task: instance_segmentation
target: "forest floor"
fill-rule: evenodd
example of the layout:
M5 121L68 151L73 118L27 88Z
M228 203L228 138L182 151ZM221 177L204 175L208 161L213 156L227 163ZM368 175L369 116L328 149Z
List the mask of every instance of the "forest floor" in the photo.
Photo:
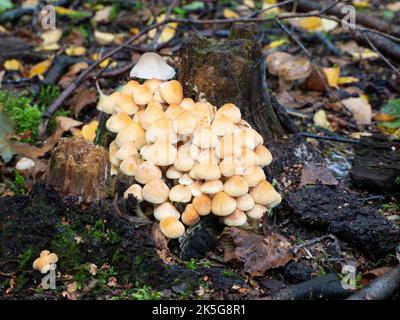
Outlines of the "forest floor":
M159 1L87 1L56 1L57 29L44 31L36 16L39 11L36 1L0 1L0 299L284 299L341 299L399 266L400 251L400 162L377 168L376 174L363 175L363 149L368 150L372 162L377 157L399 159L400 115L400 79L399 74L400 44L394 40L400 33L395 30L390 34L395 45L371 46L372 36L359 40L363 36L317 16L281 20L276 18L288 12L293 14L291 5L260 12L276 1L210 1L178 1L174 7ZM218 42L227 40L231 23L188 24L184 20L239 19L256 13L267 20L257 23L256 37L268 62L267 79L269 93L285 111L298 130L281 141L265 141L274 158L273 162L266 170L267 177L282 195L282 203L250 229L224 228L210 216L182 240L165 241L157 225L134 216L138 204L112 198L88 205L78 205L75 196L62 196L42 182L52 151L62 137L81 137L93 141L99 126L97 81L105 94L109 94L128 81L129 72L143 52L156 51L177 69L180 45L189 32L195 31ZM400 26L400 2L392 1L352 1L357 11L394 26ZM57 96L70 89L73 81L100 59L152 24L163 20L166 16L183 20L169 23L161 33L149 32L96 66L70 94L57 103ZM56 286L55 290L45 290L41 284L43 275L32 269L32 263L44 249L58 254ZM348 291L340 286L343 266L355 266L354 288ZM299 58L290 70L272 70L272 63L279 66L280 52L291 54L290 59ZM16 163L23 157L32 159L36 166L28 173L16 169ZM54 107L44 131L43 120L50 105ZM371 136L387 141L376 150ZM300 293L286 290L305 283L305 289ZM68 123L68 131L60 123L60 116ZM311 74L303 71L313 65ZM388 174L391 180L378 179ZM398 291L390 298L398 299Z

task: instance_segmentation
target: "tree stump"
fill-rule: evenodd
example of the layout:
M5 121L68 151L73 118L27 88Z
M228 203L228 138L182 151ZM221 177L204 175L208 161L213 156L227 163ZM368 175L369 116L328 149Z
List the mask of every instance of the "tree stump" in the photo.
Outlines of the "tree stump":
M361 187L381 193L400 192L400 140L389 141L386 137L380 136L376 136L372 137L362 137L359 144L354 147L355 157L353 161L353 166L351 172L351 177L354 184Z
M277 114L277 103L269 98L266 85L265 60L262 54L261 47L254 39L254 24L238 24L233 26L229 39L223 43L217 43L213 40L209 40L197 34L192 34L182 45L180 53L180 73L179 80L183 84L185 95L197 99L205 99L215 106L219 107L226 103L233 103L241 109L243 118L267 140L281 138L289 131L286 125L282 123Z
M82 138L77 139L75 138L70 139L64 138L59 143L52 153L50 163L46 175L46 184L51 185L57 190L66 195L72 195L80 197L82 201L88 203L106 198L112 192L112 180L110 174L110 166L108 153L104 148L97 146L90 142Z

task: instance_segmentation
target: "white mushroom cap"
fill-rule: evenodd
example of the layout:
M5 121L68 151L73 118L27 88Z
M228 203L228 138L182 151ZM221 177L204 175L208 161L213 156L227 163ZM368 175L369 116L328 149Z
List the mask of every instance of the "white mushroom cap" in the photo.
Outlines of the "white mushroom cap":
M121 161L134 156L137 154L136 144L132 142L129 142L125 144L116 152L116 157L121 160Z
M268 210L267 208L261 205L257 204L255 204L251 210L246 211L247 216L253 219L258 220L262 218L265 212L269 211Z
M178 137L173 127L173 122L170 120L166 118L161 118L149 126L146 131L146 137L147 143L154 143L158 141L167 141L172 144L176 143L178 141Z
M153 92L147 85L143 84L143 85L136 86L132 91L133 91L133 100L136 104L141 105L145 105L149 103L153 98Z
M160 204L164 202L168 199L169 193L169 189L167 185L160 179L155 179L147 183L143 188L143 192L142 192L144 200L148 201L148 202L156 204Z
M164 202L164 203L157 205L154 209L154 210L153 214L156 220L160 221L165 218L168 217L174 217L178 219L180 218L180 214L178 210L176 209L174 205L173 205L169 202Z
M247 168L246 168L243 174L243 178L245 179L249 186L250 187L254 187L260 182L266 180L266 177L264 172L261 167L255 166L251 166Z
M112 114L110 118L106 121L106 128L110 131L114 133L117 133L129 125L133 123L133 121L129 115L127 113L123 112L119 112Z
M235 124L240 122L241 118L241 113L240 109L233 104L231 103L227 103L217 110L215 117L217 118L221 115L223 115L227 117Z
M182 214L181 218L182 222L186 225L192 225L196 223L200 220L200 217L196 210L194 208L192 204L187 204L184 211Z
M230 177L234 175L241 175L244 173L244 169L241 163L238 159L237 159L230 156L229 157L225 157L220 163L219 165L222 175L226 177Z
M192 202L193 207L199 215L203 216L207 215L211 212L212 206L212 200L206 195L201 195L196 197L195 197Z
M35 162L31 159L30 158L22 157L16 164L16 169L20 171L26 170L34 167L35 166Z
M209 163L199 163L201 164L196 164L192 169L196 179L212 180L216 180L220 179L221 175L221 172L218 165L217 164Z
M237 204L235 199L224 192L223 191L218 193L213 197L212 202L212 212L214 215L221 216L227 216L229 215L237 208Z
M139 159L135 157L131 157L124 160L120 163L120 171L124 174L128 176L134 176L137 169L140 163L140 161Z
M150 162L146 161L143 161L138 167L135 173L135 179L138 183L145 184L146 184L155 179L161 179L162 175L162 172L160 168Z
M169 179L176 180L174 179L178 179L184 174L180 171L176 170L174 166L170 166L167 170L166 173L166 177Z
M164 141L160 141L141 149L140 153L143 157L145 159L156 165L161 166L168 166L174 163L176 159L177 155L177 151L175 147L168 142Z
M202 149L198 154L196 158L194 159L199 163L212 163L218 165L219 161L219 160L214 150L212 149Z
M256 164L260 166L265 166L269 165L272 161L272 155L268 149L264 146L262 145L260 145L256 147L254 151L257 156L258 154L258 159Z
M247 217L245 213L242 211L238 209L237 208L234 212L229 215L222 218L223 222L228 226L232 226L237 227L245 225L247 221Z
M247 211L252 209L254 207L255 203L253 198L247 193L244 195L236 198L237 206L237 208L243 211Z
M142 56L133 68L130 73L130 77L135 77L143 79L150 79L169 80L175 76L175 70L170 66L166 63L162 57L155 53L146 53L142 55Z
M176 80L170 80L172 81L168 81L161 84L160 87L159 91L162 98L165 101L169 104L180 104L183 98L183 89L181 84Z
M280 194L276 191L270 183L266 181L261 181L259 184L250 191L250 194L256 203L267 207L268 208L272 208L276 206L281 202L281 198Z
M187 174L184 174L179 178L178 183L184 185L189 185L193 183L193 179Z
M129 194L132 194L139 202L143 201L142 191L142 187L141 186L137 184L134 184L128 188L124 193L123 197L126 199L128 198Z
M238 197L244 195L249 191L249 187L246 181L240 176L231 176L224 184L224 192L231 196L236 197Z
M189 202L191 200L192 196L192 194L188 186L178 184L171 188L169 195L169 199L174 202L185 203Z
M134 102L132 98L132 96L119 92L115 92L113 93L107 97L106 101L104 103L109 105L109 106L113 108L114 112L124 112L129 115L133 115L137 112L139 108L138 107Z
M202 193L211 194L215 194L219 192L223 191L224 187L223 183L219 180L213 180L209 181L206 181L206 182L202 184L201 189L200 189Z
M189 188L191 192L193 197L196 197L202 195L201 189L202 183L198 181L196 181L188 185L188 189Z
M160 221L160 228L162 232L167 238L174 239L178 238L184 234L185 230L185 228L183 224L175 217L166 217Z
M132 122L121 130L118 133L115 140L117 146L120 148L126 144L130 142L132 142L136 147L138 151L142 146L146 144L145 132L143 128L137 123L136 122Z

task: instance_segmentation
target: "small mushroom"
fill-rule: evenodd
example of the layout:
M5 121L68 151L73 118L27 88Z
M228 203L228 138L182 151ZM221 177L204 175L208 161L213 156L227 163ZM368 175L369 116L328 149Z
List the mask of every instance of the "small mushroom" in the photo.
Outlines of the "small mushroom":
M197 124L197 120L196 118L191 112L187 111L182 111L177 117L174 122L175 122L176 126L176 132L181 135L188 135L193 133L195 129Z
M121 93L122 92L114 92L108 97L104 103L109 105L109 106L113 108L114 112L123 112L129 115L134 115L139 109L130 95Z
M161 166L168 166L174 163L177 157L177 151L175 147L167 141L159 141L151 145L144 149L142 148L140 152L144 159L145 159L156 165Z
M209 181L206 181L206 182L202 184L201 189L200 189L202 193L211 194L215 194L219 192L223 191L224 187L223 183L219 180L213 180Z
M133 96L133 89L139 86L140 86L140 84L139 82L135 80L131 80L121 89L121 93L126 94L132 96Z
M256 147L254 151L257 156L258 154L257 162L256 160L256 165L261 166L265 166L269 165L272 161L272 155L270 151L264 146L262 145L260 145Z
M160 228L162 232L165 236L166 237L170 239L175 239L180 237L184 234L185 230L185 228L183 224L175 217L166 217L160 221Z
M179 81L175 80L170 80L172 81L168 81L161 84L160 87L159 91L162 98L165 101L169 104L180 104L183 98L183 90L182 86Z
M179 178L178 183L184 185L189 185L193 183L194 182L192 178L187 174L184 174Z
M213 197L212 202L212 213L218 216L227 216L231 214L237 207L237 204L235 199L223 191L218 193Z
M133 68L130 73L130 77L134 77L142 79L150 79L169 80L175 76L175 71L172 67L168 65L162 57L155 53L146 53L142 55L142 56Z
M153 98L153 91L145 84L137 86L132 90L134 104L135 103L139 105L147 105Z
M161 179L162 175L162 172L160 168L152 163L148 161L143 161L138 167L135 172L135 179L138 183L145 184L146 184L155 179Z
M233 124L236 124L240 122L241 118L241 113L240 109L233 104L232 103L228 103L224 105L216 111L215 118L217 119L220 117L219 116L223 115L229 119Z
M30 158L22 157L16 164L16 168L17 170L22 171L30 169L34 167L35 166L35 162L31 159Z
M247 183L243 177L239 176L231 176L224 184L224 192L233 197L238 197L244 195L249 191L249 187Z
M225 157L220 163L219 165L222 175L226 177L230 177L234 175L241 175L244 173L244 169L241 163L238 159L234 158L231 156L227 157Z
M243 177L249 186L250 187L254 187L259 183L262 181L264 181L266 178L264 171L259 167L257 166L253 166L246 168L243 174Z
M221 115L213 120L211 127L214 134L218 136L223 136L231 134L234 132L234 125L230 118L223 114L221 114Z
M247 211L252 209L254 207L255 203L253 198L247 193L237 198L236 197L237 207L237 208L243 211Z
M136 148L138 150L146 144L146 140L145 133L144 129L137 123L132 121L132 122L119 131L116 137L115 142L118 147L121 148L126 144L131 142Z
M183 98L183 99L180 104L181 107L185 110L191 111L189 110L193 109L195 103L194 103L193 99L189 98Z
M212 200L206 195L201 195L196 197L195 197L192 202L193 207L200 216L204 216L209 214L211 212L212 208Z
M143 201L142 191L142 187L141 186L137 184L133 184L124 192L124 196L123 194L124 199L127 199L130 194L134 196L139 202Z
M39 271L44 274L48 272L51 268L55 269L55 265L58 260L58 256L54 253L50 253L48 250L44 250L40 253L40 257L36 259L33 263L33 269Z
M196 210L194 208L192 204L187 204L184 211L182 214L181 219L184 224L190 226L195 224L200 221L200 217Z
M165 114L166 118L170 120L176 120L177 118L184 110L181 106L176 104L172 104L166 109Z
M251 210L246 211L247 216L253 219L258 220L262 218L265 212L269 211L268 210L267 208L259 204L255 204Z
M195 175L195 179L213 180L217 180L221 178L221 173L220 169L218 165L213 163L199 163L194 166L192 170L193 170L193 174Z
M144 85L146 85L153 93L153 94L157 92L159 90L160 86L163 82L161 80L152 78L154 79L148 79L144 81Z
M158 141L167 141L173 144L177 142L178 138L176 133L173 127L173 122L170 120L166 118L162 118L150 125L146 131L146 137L147 143L154 143Z
M287 53L283 52L276 51L268 55L266 59L267 65L268 70L270 74L277 76L279 75L279 70L282 64L293 59L293 56Z
M145 200L151 203L156 204L160 204L167 201L169 194L169 189L165 182L160 179L155 179L151 181L144 185L142 194L143 194L144 201Z
M193 197L196 197L202 195L201 189L202 185L202 183L198 181L196 181L188 185L188 189L189 188L191 192Z
M261 181L259 184L250 191L250 194L256 203L268 207L266 208L271 208L277 206L281 201L281 197L280 195L273 187L268 181Z
M148 129L153 123L160 119L164 118L165 116L164 111L159 108L155 106L148 106L145 110L141 115L139 119L141 125L144 129Z
M178 184L171 188L169 195L169 199L174 202L185 203L189 202L191 200L192 196L192 194L188 186Z
M117 133L129 125L133 123L133 121L129 115L127 113L123 112L115 112L106 122L106 128L110 131L114 133Z
M177 169L173 166L171 166L167 169L166 174L166 176L168 179L175 180L180 178L183 174L181 171L175 170Z
M136 155L137 153L136 144L132 142L129 142L125 144L116 152L116 157L122 161L123 160L127 159Z
M232 226L237 227L245 225L247 221L247 217L245 213L242 211L238 209L237 208L234 212L229 215L222 218L223 222L228 226Z
M178 210L176 209L174 205L169 202L164 202L164 203L157 205L154 209L154 210L153 214L156 220L160 221L165 218L168 217L174 217L178 219L180 218L180 214Z
M135 157L131 157L124 160L120 163L120 171L124 174L128 176L134 176L140 164L140 162L139 158Z

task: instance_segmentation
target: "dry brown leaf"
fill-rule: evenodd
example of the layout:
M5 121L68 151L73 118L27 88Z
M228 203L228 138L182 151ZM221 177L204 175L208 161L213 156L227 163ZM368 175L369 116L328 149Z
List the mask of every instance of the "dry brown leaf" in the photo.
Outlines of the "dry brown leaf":
M157 253L162 261L167 264L171 264L172 262L172 257L170 251L168 247L168 241L161 231L161 230L158 223L154 223L152 226L151 233L152 238L154 243L157 250Z
M370 124L371 123L372 115L372 110L371 106L368 101L368 100L365 96L361 96L357 98L350 98L343 100L342 101L343 105L352 113L353 117L357 124L362 125Z
M58 142L61 138L64 132L68 131L72 128L82 125L82 123L71 118L60 116L56 117L56 128L52 135L48 138L42 147L37 147L26 143L16 142L11 144L16 153L29 158L38 158L44 155L52 149Z
M91 104L96 103L97 99L96 94L96 90L93 88L84 88L80 90L79 90L75 96L71 99L71 108L70 108L73 115L77 118L82 109L83 109Z
M279 104L287 108L297 109L305 106L308 104L314 104L317 100L320 95L320 93L319 92L315 92L305 95L300 92L293 91L287 92L289 91L282 91L277 94L276 98Z
M244 271L255 277L264 276L265 272L271 269L286 265L290 261L296 258L291 252L291 246L287 239L275 232L264 238L264 236L245 230L233 227L229 227L224 230L222 243L224 244L224 261L238 260L244 263Z
M75 78L78 73L87 68L88 68L88 64L85 62L80 62L75 64L70 67L68 72L62 76L58 83L64 89L70 85Z
M324 166L311 162L309 163L305 163L302 170L301 180L299 188L305 185L313 185L317 184L328 185L337 185L338 181L337 180L329 169Z

